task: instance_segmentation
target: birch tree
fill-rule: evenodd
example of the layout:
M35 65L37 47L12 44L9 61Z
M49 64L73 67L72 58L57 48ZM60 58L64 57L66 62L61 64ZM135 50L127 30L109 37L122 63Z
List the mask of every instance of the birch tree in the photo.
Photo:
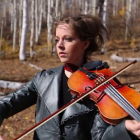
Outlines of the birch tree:
M95 17L96 13L96 9L97 1L96 0L92 0L92 4L91 2L92 6L91 9L92 7L92 13Z
M13 32L13 26L14 28L13 23L14 23L13 18L14 20L13 16L14 12L14 8L12 7L14 7L12 1L13 0L10 0L10 1L12 5L11 12L10 11L11 17L11 26L10 30L12 34Z
M1 50L2 41L3 31L3 18L1 18L1 25L0 23L1 27L0 30L1 28L0 35L0 52Z
M33 58L33 52L34 38L34 28L35 18L35 14L34 10L35 8L35 4L34 0L32 0L31 11L31 31L30 44L30 57Z
M107 18L107 0L104 0L103 7L103 13L102 17L103 15L102 19L104 26L106 26ZM104 43L101 50L101 54L105 54L105 46ZM106 38L106 34L104 34L103 39L104 37L104 42Z
M23 14L22 29L21 39L20 50L19 59L23 61L27 60L26 59L26 54L25 50L26 52L25 48L27 36L28 22L28 0L23 0Z
M3 33L4 19L4 15L3 10L4 12L5 6L2 4L4 3L1 3L0 8L0 50L1 52L2 40ZM2 5L3 5L3 6L2 7Z
M132 7L131 9L132 4L132 0L127 0L127 4L126 17L126 23L125 36L125 40L127 40L128 35L130 28L131 14Z
M22 19L23 11L22 13L23 9L22 10L23 6L23 1L22 0L18 1L20 2L19 7L19 43L20 45L21 38L22 24Z
M43 7L43 17L46 21L47 17L47 2L48 1L44 0Z
M39 24L38 35L38 39L39 37L41 32L42 22L43 10L43 6L44 0L41 0L40 3L40 7L39 20Z
M85 8L84 13L87 14L88 14L88 8L89 4L88 6L88 0L85 0Z
M66 11L67 10L69 9L66 9L66 0L61 0L61 14L63 15ZM69 5L70 7L72 6L70 5Z
M103 16L103 8L104 0L98 0L98 15L101 20Z
M79 12L82 13L82 0L78 0L79 5L78 3L79 7Z
M113 0L113 9L112 7L113 11L113 16L117 16L116 15L118 12L118 6L119 2L115 0Z
M107 18L107 7L108 3L106 2L109 0L104 0L103 7L103 17L102 18L104 26L106 26Z
M83 0L79 0L79 7L80 13L85 13L85 1Z
M55 13L56 17L59 17L60 15L60 1L56 0L55 3Z
M132 14L133 16L132 17L134 21L136 19L137 7L137 0L133 1L135 0L132 0Z
M13 50L15 50L16 42L16 38L17 24L17 8L16 4L17 6L17 1L15 0L13 0L14 10L14 26L13 39Z
M35 35L35 41L37 45L39 42L38 29L39 29L38 26L39 28L38 22L39 24L38 19L38 0L35 0L35 32L36 30Z
M48 10L47 23L47 42L48 46L47 44L49 54L51 52L52 44L52 29L53 17L53 13L52 2L51 4L52 0L48 0Z

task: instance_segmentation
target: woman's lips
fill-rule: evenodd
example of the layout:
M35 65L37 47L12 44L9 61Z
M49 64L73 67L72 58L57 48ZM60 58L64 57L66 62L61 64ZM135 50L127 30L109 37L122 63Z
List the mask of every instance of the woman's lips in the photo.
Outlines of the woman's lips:
M59 52L59 56L62 57L66 55L67 54L63 52Z

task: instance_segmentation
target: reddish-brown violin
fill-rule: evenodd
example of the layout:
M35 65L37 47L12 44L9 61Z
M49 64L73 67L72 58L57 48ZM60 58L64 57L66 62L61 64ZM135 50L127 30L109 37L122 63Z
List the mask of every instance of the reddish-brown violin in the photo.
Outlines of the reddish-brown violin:
M114 74L105 64L105 67L98 67L98 65L94 67L96 69L94 70L89 69L91 68L86 67L80 68L75 72L73 74L69 79L68 81L68 85L70 89L72 94L77 95L77 98L73 100L69 103L58 110L28 130L13 140L19 140L33 131L60 113L65 110L70 106L74 104L79 101L85 97L88 97L95 102L103 119L107 122L111 124L115 124L119 123L122 119L128 116L130 116L134 119L139 122L140 120L140 114L138 110L138 108L140 105L140 95L137 91L119 83L115 78L118 75L137 62L135 61L134 61L116 73Z
M100 87L90 93L88 97L95 102L103 119L107 122L111 124L116 124L120 122L123 118L129 115L134 119L139 122L140 120L140 114L138 110L137 110L140 105L140 94L136 91L133 89L128 87L128 86L120 84L120 82L116 80L111 79L110 81L104 84ZM82 68L77 71L72 75L68 81L68 84L70 88L72 93L78 96L79 96L86 93L95 87L107 78L113 76L113 72L109 69L111 68L105 68L100 70L90 71L87 70Z

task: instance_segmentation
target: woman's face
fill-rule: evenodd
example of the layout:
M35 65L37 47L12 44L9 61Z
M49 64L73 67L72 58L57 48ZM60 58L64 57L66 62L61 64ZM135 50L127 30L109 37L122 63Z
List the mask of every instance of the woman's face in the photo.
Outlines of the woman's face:
M56 34L55 39L57 52L61 62L65 63L69 63L74 64L78 66L82 65L83 61L84 53L89 44L89 43L88 39L87 41L81 41L79 38L70 27L68 24L61 24L63 25L58 25L58 27L56 29Z

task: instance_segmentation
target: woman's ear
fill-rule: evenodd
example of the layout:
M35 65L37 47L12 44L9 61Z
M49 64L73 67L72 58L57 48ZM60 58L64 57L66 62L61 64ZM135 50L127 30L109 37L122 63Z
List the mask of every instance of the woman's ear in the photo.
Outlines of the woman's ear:
M84 41L84 49L86 50L90 44L90 41L88 39Z

